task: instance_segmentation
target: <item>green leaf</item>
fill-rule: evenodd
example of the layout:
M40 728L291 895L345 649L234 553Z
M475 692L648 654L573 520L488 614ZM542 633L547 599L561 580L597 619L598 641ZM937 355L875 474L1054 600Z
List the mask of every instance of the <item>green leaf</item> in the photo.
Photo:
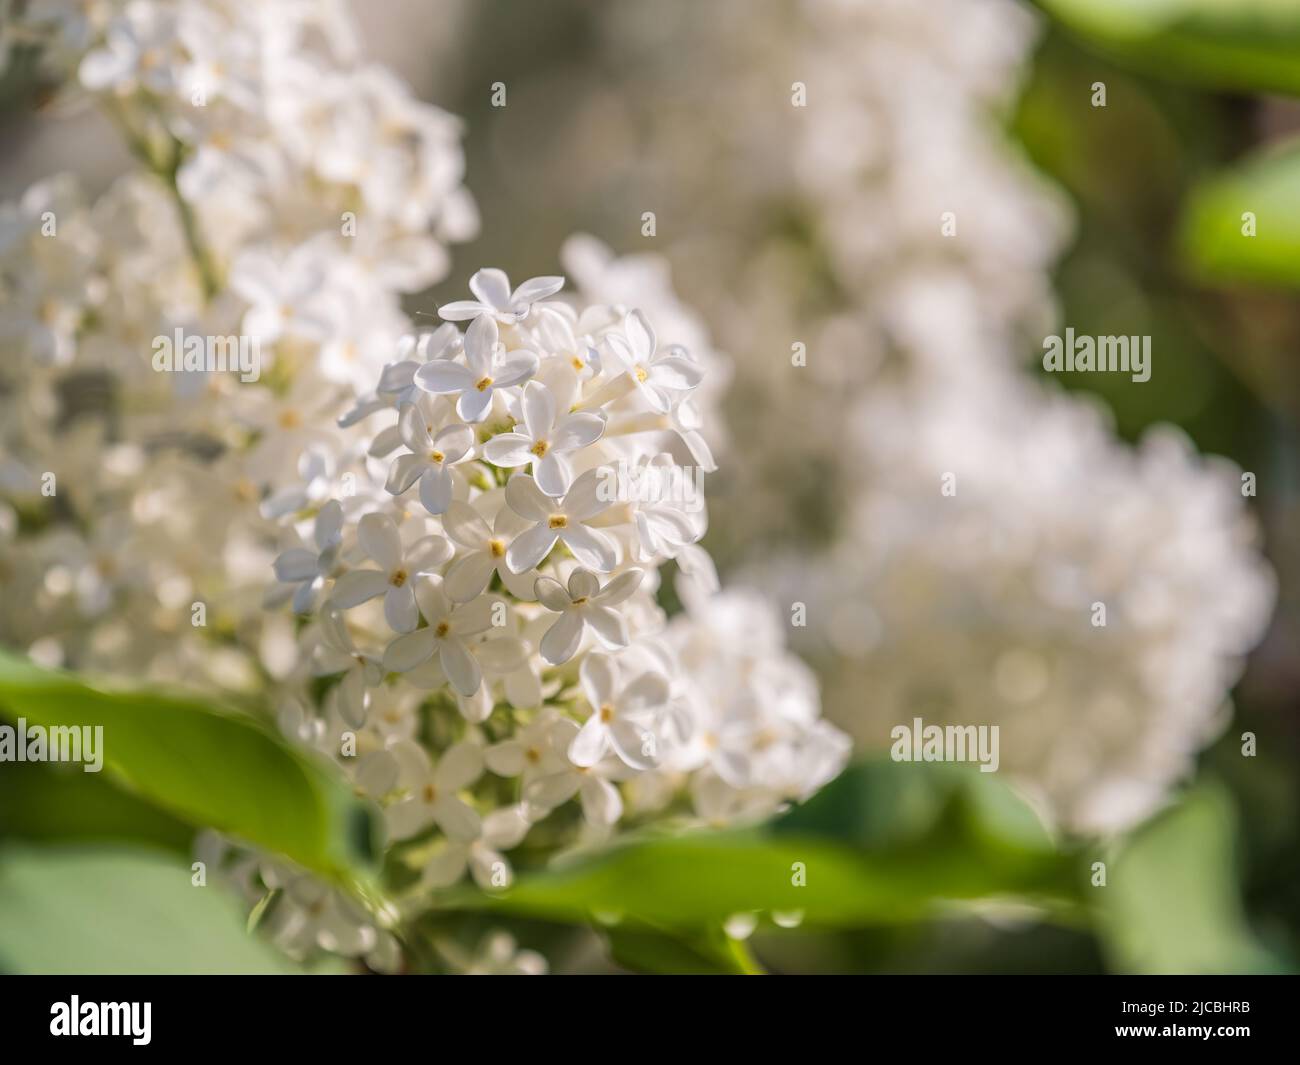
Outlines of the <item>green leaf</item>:
M289 858L310 869L339 880L351 880L370 859L370 815L333 769L294 749L253 719L191 697L94 686L71 674L45 670L0 651L0 709L7 717L45 726L101 726L104 765L134 795L193 827L210 827Z
M1147 73L1222 89L1300 93L1300 65L1295 61L1300 44L1300 6L1292 0L1036 0L1037 4L1075 34L1110 56Z
M1201 279L1212 282L1242 282L1289 286L1300 286L1300 214L1295 208L1300 201L1300 142L1293 141L1258 154L1231 170L1199 183L1191 192L1181 222L1181 242L1193 270ZM1243 233L1245 212L1253 215L1254 235Z
M807 927L847 928L924 919L955 902L1013 898L1068 908L1077 902L1081 880L1074 857L1054 851L1041 829L1029 834L1022 810L1008 816L1001 787L976 772L935 773L926 765L902 765L886 761L853 767L811 803L771 827L749 831L695 832L670 838L646 837L541 873L522 875L509 891L490 896L464 888L436 900L446 907L467 907L551 920L651 927L689 940L736 914L795 915ZM886 828L873 806L876 797L903 794L916 787L912 774L939 794L913 804L917 812L902 836ZM999 789L997 800L971 798L989 787Z
M26 847L12 844L0 849L0 971L25 974L268 974L292 972L295 967L266 944L245 934L242 907L218 886L193 887L188 864L158 851L78 847Z
M35 763L6 763L0 775L0 836L41 842L112 841L148 844L184 855L191 853L194 827L115 785L106 773L84 773L81 767Z
M628 924L606 930L611 957L618 964L638 972L674 975L757 975L762 971L753 960L744 944L727 938L721 930L685 938L648 927Z
M1238 892L1234 846L1237 816L1227 791L1208 783L1195 789L1177 806L1140 828L1109 865L1105 887L1095 887L1102 940L1117 971L1163 974L1281 971L1286 967L1259 944L1246 923Z

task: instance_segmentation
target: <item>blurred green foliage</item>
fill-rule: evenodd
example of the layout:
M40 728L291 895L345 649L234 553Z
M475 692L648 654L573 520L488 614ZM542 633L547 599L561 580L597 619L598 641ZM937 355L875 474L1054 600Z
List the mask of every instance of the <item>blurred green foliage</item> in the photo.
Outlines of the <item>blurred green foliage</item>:
M134 795L194 827L209 827L291 858L305 867L339 880L356 875L369 859L369 813L332 770L289 747L255 719L190 698L142 690L101 690L70 674L40 669L8 653L0 652L0 709L6 718L43 726L102 726L104 767ZM23 797L13 792L24 785L49 792L50 778L34 775L6 782L11 804L26 809L44 802L42 817L54 820L62 809L71 819L79 816L75 798L52 804L46 794ZM167 827L154 818L147 825L155 833ZM85 796L98 785L73 784ZM129 806L124 799L113 798L115 807Z

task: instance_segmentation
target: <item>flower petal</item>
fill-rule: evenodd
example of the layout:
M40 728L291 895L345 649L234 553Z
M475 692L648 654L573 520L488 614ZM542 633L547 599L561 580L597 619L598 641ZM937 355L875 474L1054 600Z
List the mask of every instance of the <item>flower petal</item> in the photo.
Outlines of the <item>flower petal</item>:
M550 515L553 509L553 503L538 487L532 477L525 474L515 474L508 480L505 491L506 502L515 513L531 522L544 522Z
M427 467L427 463L422 456L407 452L397 457L391 465L384 489L394 496L403 494L413 485Z
M481 832L481 820L477 812L455 796L439 796L433 804L433 817L449 838L463 842L470 842L478 838Z
M390 586L385 596L384 608L386 621L395 632L408 633L415 629L419 619L414 592L409 581L399 587Z
M549 388L540 381L530 381L523 389L521 404L524 424L528 435L534 441L548 440L556 419L556 401Z
M511 291L508 277L502 270L495 268L484 268L477 271L469 280L469 287L474 296L483 303L501 311L509 310L511 302Z
M569 517L583 522L610 507L612 500L608 488L602 489L602 485L607 483L609 476L608 469L595 468L585 472L575 480L564 500L564 511Z
M535 589L536 598L549 610L559 613L568 610L571 605L571 597L561 584L553 578L544 576L536 580Z
M516 574L535 568L552 549L558 537L556 530L549 528L545 522L540 522L535 526L514 539L507 551L506 559L508 567Z
M441 641L440 656L442 667L453 687L463 695L470 696L477 691L481 683L481 671L477 662L464 645L458 638L453 637Z
M398 637L385 650L383 658L383 669L387 672L406 672L426 661L431 657L439 642L432 628L422 628Z
M595 442L602 436L606 427L606 421L602 416L589 412L575 412L560 419L551 435L551 445L554 450L566 451L579 449Z
M362 517L358 527L358 543L367 556L377 562L384 571L390 572L398 568L402 561L402 551L400 535L394 521L386 515L377 513L369 513Z
M464 741L452 745L440 758L434 770L433 781L439 790L454 791L467 787L482 775L484 768L483 749L479 743Z
M458 545L475 550L482 550L491 536L491 532L485 520L471 504L455 500L443 515L442 522L444 531L448 537Z
M579 648L584 627L583 617L576 610L565 610L540 640L540 652L544 660L553 665L559 665L570 660Z
M483 456L488 462L501 467L515 467L523 465L532 459L529 449L534 445L529 437L516 433L505 433L494 437L486 442L483 448Z
M571 523L566 527L557 531L561 539L581 564L602 573L612 571L618 560L617 546L611 537L599 530L594 530L585 525Z
M610 648L621 648L628 646L629 636L626 621L617 611L605 606L593 605L585 611L585 620L605 645Z
M354 607L385 593L389 586L386 574L377 570L361 569L351 571L340 576L335 583L330 599L337 608L344 609Z
M442 466L427 466L420 480L419 496L422 504L430 514L437 515L444 513L448 508L452 500L453 490L452 476L449 470Z
M572 742L568 750L568 756L573 763L580 767L589 768L597 763L605 753L608 745L608 732L600 720L599 710L593 710L592 716L588 719Z
M414 376L415 385L424 391L437 394L459 393L467 389L473 388L476 378L470 368L455 361L440 359L425 364L418 369Z
M474 551L456 560L447 570L444 581L444 592L455 603L467 603L481 594L487 585L495 566L495 561L488 551Z

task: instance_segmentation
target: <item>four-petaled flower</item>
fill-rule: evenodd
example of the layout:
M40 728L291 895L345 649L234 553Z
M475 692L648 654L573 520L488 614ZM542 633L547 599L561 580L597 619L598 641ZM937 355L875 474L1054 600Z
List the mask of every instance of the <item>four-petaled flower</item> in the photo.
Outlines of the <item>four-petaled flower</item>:
M419 582L414 594L427 625L398 637L388 647L382 660L385 671L408 672L437 655L444 674L462 695L471 696L478 690L482 678L481 667L464 639L491 628L493 601L487 596L456 607L446 596L441 578L427 577Z
M538 579L536 585L536 597L548 609L561 615L547 631L540 642L540 654L551 665L559 665L571 659L580 646L584 630L589 625L603 644L610 649L626 647L629 639L626 620L612 607L629 597L640 584L644 572L639 569L630 569L612 579L602 588L598 578L588 570L576 567L569 576L567 589L556 580L545 576Z
M379 570L369 568L352 570L338 577L330 599L335 606L346 610L383 594L385 617L390 627L396 632L410 632L419 623L414 588L416 578L448 560L454 550L444 536L432 535L421 539L404 550L396 523L387 515L372 513L364 516L358 525L358 541L365 554L379 565Z
M603 433L606 424L603 416L589 412L578 412L559 415L554 393L540 381L530 381L524 388L520 404L523 417L523 430L497 435L485 444L483 454L488 461L500 467L516 467L531 462L533 475L542 492L551 497L562 496L569 488L573 479L573 470L567 455L595 443Z
M657 352L657 343L653 329L638 309L628 314L624 324L625 337L612 333L605 339L616 367L628 375L653 409L661 413L669 413L680 399L672 393L685 393L697 387L704 378L704 370L680 348L670 348L664 352Z
M402 441L410 451L397 457L393 462L385 485L386 491L396 496L405 493L418 479L420 483L419 494L421 502L429 513L439 515L445 512L452 501L454 486L451 467L470 457L473 445L473 430L465 424L450 424L432 434L426 405L418 402L404 406L399 417L399 430Z
M497 323L494 318L485 316L475 319L466 332L464 346L467 365L448 359L436 359L425 364L415 371L413 380L416 386L430 393L458 395L456 411L464 421L473 423L481 421L491 409L495 389L511 387L527 380L537 372L540 361L536 353L522 348L506 351L500 343Z
M442 306L438 312L445 321L459 321L487 317L505 324L514 324L527 318L533 303L547 298L560 290L564 284L564 278L557 276L542 276L527 280L512 291L506 272L495 268L485 268L475 272L468 285L477 300L456 301Z
M340 504L333 499L322 507L316 516L313 533L316 552L304 547L288 548L274 560L273 566L276 577L281 583L296 584L292 599L292 608L296 614L308 614L315 608L317 596L325 581L337 568L342 535L343 512Z
M396 784L407 792L406 796L387 808L385 812L389 832L394 839L405 839L417 835L434 823L452 840L467 842L477 839L483 826L479 814L456 795L458 791L471 785L481 776L484 767L482 748L476 743L465 741L453 745L434 763L422 747L410 740L397 740L388 745L387 752L396 764Z
M507 552L507 564L514 573L521 573L536 567L560 540L582 565L599 572L610 572L617 563L618 554L616 542L607 534L590 526L590 522L611 506L611 501L601 499L602 472L595 468L579 476L562 499L552 499L542 492L532 477L525 474L514 474L506 485L506 502L518 514L535 525L515 538Z
M624 685L620 683L620 668L612 656L593 651L584 660L579 672L582 690L592 712L569 747L569 757L576 766L593 767L611 750L622 762L634 769L644 770L656 767L659 760L655 730L660 712L671 697L669 680L659 672L646 671Z

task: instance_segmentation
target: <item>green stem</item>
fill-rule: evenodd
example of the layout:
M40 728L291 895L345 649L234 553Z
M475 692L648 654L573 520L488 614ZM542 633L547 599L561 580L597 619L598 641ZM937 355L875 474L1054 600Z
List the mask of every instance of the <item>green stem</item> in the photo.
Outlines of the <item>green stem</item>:
M177 176L183 157L183 145L174 137L170 137L170 156L165 160L158 160L147 138L132 127L123 109L114 102L109 102L104 109L120 131L131 153L166 185L177 210L188 251L198 274L205 302L213 299L220 287L217 272L200 236L197 219L192 208L179 191Z
M738 967L744 975L768 975L760 962L756 959L746 942L726 936L728 953L732 956Z

